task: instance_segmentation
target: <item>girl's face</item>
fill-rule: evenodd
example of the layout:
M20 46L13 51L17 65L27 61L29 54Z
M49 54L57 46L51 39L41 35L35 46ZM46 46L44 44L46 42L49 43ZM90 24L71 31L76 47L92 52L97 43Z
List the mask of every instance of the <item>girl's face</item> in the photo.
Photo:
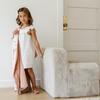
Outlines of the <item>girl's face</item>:
M20 21L24 24L28 24L28 15L27 14L23 12L19 12L19 17Z

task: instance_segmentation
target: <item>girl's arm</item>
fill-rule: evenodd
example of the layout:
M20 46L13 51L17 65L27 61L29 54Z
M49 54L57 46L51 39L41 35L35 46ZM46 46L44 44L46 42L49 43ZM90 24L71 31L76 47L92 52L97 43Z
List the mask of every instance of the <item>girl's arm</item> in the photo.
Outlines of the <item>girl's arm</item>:
M14 37L13 33L12 32L11 37L12 41Z
M30 29L33 40L34 43L40 55L41 54L42 54L39 43L37 39L37 38L36 34L35 29Z
M11 39L13 39L15 35L19 33L19 32L18 28L16 28L11 35Z
M37 57L37 53L35 49L35 59Z

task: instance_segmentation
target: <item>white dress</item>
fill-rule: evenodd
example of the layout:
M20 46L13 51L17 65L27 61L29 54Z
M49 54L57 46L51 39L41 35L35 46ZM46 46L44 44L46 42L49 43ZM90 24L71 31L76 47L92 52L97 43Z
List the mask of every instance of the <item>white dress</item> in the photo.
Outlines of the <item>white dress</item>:
M32 68L34 64L35 60L35 47L32 36L27 34L27 31L28 33L29 29L33 29L35 27L32 25L29 26L23 29L19 29L19 41L21 53L22 62L23 62L24 69L28 68Z

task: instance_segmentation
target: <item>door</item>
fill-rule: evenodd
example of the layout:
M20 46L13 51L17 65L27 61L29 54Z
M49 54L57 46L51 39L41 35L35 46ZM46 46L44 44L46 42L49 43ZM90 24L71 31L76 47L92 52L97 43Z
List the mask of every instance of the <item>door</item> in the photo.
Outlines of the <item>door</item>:
M67 21L68 27L67 25L67 30L63 30L63 48L66 49L68 55L68 59L71 60L78 60L82 62L96 62L100 67L100 0L64 0L63 3L63 16L67 16Z

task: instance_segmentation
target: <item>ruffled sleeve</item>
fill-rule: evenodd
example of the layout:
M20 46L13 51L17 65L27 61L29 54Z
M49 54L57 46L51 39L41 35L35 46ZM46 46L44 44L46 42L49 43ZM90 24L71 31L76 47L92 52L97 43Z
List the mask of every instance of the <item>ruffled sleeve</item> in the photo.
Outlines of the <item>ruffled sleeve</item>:
M30 29L35 29L36 32L36 28L32 25L29 27L28 28L28 32L29 30Z
M34 29L36 28L32 25L31 24L30 29Z

